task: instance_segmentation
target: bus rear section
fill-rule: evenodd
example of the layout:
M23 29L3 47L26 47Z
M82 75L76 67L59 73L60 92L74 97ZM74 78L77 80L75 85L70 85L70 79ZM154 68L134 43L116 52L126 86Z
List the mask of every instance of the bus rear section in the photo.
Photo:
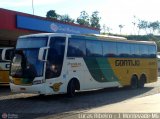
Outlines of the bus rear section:
M68 67L69 68L71 72L76 70L77 67L82 67L84 68L78 70L80 71L84 71L83 75L81 76L80 75L81 73L77 76L76 72L75 75L77 77L81 77L80 81L81 80L83 80L83 84L79 86L83 88L81 89L92 89L112 87L122 87L129 86L134 89L137 88L143 88L145 83L157 82L157 60L156 56L157 48L155 42L149 42L131 41L124 39L120 39L115 37L114 39L109 37L78 37L74 36L76 37L69 38L68 48L69 47L67 54L68 59L70 59L70 62L68 66L72 65L72 68Z

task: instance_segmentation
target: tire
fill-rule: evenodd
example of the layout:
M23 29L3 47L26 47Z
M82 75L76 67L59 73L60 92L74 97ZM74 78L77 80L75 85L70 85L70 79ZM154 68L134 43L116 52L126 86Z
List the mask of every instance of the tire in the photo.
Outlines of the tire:
M132 76L131 81L130 88L133 89L137 89L138 87L138 80L137 76L133 75L135 76Z
M68 97L74 97L75 96L75 92L76 88L75 89L75 84L74 80L71 80L68 85L67 89L67 93Z
M145 75L141 75L140 79L138 83L138 88L144 88L144 85L146 81L146 76Z

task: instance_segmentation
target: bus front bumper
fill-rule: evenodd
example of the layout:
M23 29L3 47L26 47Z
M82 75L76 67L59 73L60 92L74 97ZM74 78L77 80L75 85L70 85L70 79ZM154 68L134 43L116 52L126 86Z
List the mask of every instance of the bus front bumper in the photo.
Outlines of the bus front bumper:
M49 95L54 93L52 89L47 85L45 84L47 83L32 85L16 85L12 83L10 83L10 86L11 92L20 93L29 93L38 94L42 94Z

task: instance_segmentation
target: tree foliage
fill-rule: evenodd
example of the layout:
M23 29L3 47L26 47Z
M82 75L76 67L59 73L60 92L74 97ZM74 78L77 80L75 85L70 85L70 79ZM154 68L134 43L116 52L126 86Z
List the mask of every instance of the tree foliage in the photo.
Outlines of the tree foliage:
M158 21L151 22L144 20L139 20L138 25L137 23L138 30L139 28L138 35L140 31L143 30L146 32L146 36L148 34L155 34L157 30L159 33L160 29L160 22Z
M101 18L98 16L99 12L98 11L94 11L91 16L90 20L91 24L91 28L92 27L100 29L100 23L99 23Z
M121 32L124 27L124 25L120 24L119 26L120 30L120 35L121 33Z
M65 22L74 23L75 20L71 18L68 14L62 15L57 14L55 10L49 10L46 15L47 18L53 18L57 20L59 20Z
M65 22L74 23L75 20L71 18L68 14L64 15L61 15L59 19L61 21Z
M77 19L77 23L81 25L90 26L89 20L89 16L87 12L86 11L82 11L80 14L80 15Z
M141 30L145 30L145 31L147 35L148 22L144 20L139 20L139 24L138 22L137 27L139 28L138 35L140 31Z
M57 19L58 17L58 15L55 10L49 10L46 15L47 18L52 18Z
M90 17L86 11L82 11L80 14L80 16L76 19L76 23L79 23L77 24L87 26L91 27L89 26L100 29L100 19L102 19L98 16L99 14L99 12L98 11L94 11ZM49 10L46 15L47 18L53 18L61 21L66 22L74 23L75 21L75 20L71 18L68 14L62 15L57 14L55 10Z
M106 33L110 34L110 31L113 29L109 27L104 24L103 25L101 29L103 35L108 34Z
M148 27L152 29L152 33L155 33L155 30L159 30L160 26L160 25L159 21L154 21L156 22L150 22L148 26Z

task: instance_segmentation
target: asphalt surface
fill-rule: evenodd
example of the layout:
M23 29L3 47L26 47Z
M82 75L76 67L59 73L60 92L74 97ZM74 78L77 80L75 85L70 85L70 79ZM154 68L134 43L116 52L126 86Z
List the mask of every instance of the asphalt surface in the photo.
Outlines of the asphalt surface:
M84 113L101 107L110 105L118 103L125 101L139 98L147 96L151 96L160 93L160 81L159 79L156 83L146 84L144 88L140 89L132 90L128 88L110 88L98 90L81 92L76 93L76 96L73 98L68 98L66 94L60 95L42 96L31 94L12 94L10 91L9 87L0 87L0 118L6 116L6 115L10 118L20 118L27 119L38 118L42 119L53 118L61 119L62 118L68 119L81 118L76 114ZM105 113L109 113L108 111L104 111Z

